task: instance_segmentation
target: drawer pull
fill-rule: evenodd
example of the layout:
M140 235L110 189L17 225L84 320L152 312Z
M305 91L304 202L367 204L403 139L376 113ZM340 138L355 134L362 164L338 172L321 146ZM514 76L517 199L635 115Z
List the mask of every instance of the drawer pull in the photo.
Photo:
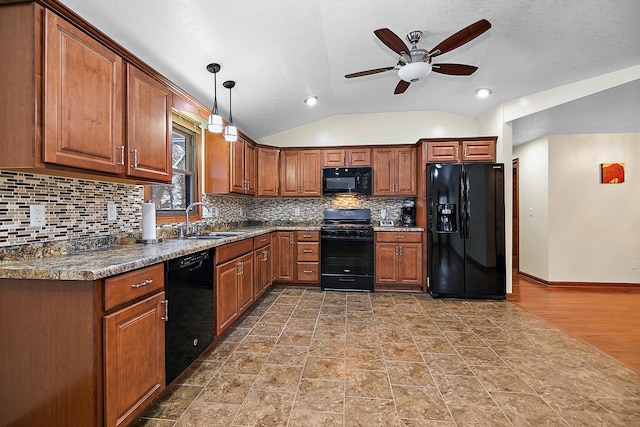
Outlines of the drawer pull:
M395 235L394 237L398 239L402 239L406 237L403 235Z
M311 270L304 270L303 273L308 274L310 274L314 272Z
M304 248L303 253L311 253L314 251L310 249L305 249Z
M304 233L303 238L312 238L312 235L305 234Z
M132 284L131 287L135 289L154 283L152 279L147 279L142 282L137 284Z

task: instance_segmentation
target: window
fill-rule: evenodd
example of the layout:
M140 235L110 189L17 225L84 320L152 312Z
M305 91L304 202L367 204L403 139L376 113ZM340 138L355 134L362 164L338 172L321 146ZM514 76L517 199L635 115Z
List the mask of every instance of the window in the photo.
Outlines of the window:
M184 219L184 211L188 205L199 200L198 181L197 177L198 165L198 142L201 140L198 125L175 113L173 113L173 125L171 141L172 147L171 151L172 159L172 185L166 184L149 185L144 198L149 199L156 203L157 219L161 222L175 220L179 221Z

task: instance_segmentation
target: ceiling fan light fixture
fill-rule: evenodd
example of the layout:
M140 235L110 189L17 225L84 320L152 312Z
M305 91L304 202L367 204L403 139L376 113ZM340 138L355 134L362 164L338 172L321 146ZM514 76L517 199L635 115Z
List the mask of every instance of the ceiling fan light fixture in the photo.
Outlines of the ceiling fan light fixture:
M485 98L489 97L492 93L492 90L488 88L477 88L475 92L478 98Z
M318 97L316 96L310 96L305 99L304 102L306 104L309 106L311 106L315 105L318 101Z
M398 76L400 79L410 83L415 82L422 78L426 77L432 70L431 64L425 62L419 61L421 62L413 62L405 65L398 70Z
M217 83L216 78L217 72L219 72L221 67L220 64L212 63L207 65L206 69L214 75L214 97L212 110L208 122L208 131L216 133L221 133L223 129L223 122L222 117L218 114L217 97Z

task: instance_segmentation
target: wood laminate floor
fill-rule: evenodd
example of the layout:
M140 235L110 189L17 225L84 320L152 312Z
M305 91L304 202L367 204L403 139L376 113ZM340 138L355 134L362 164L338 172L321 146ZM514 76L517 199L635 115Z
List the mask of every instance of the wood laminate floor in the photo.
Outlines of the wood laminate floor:
M640 373L640 287L584 287L580 288L570 287L546 287L514 275L513 286L513 293L509 296L509 300L548 323L593 346Z
M378 292L370 293L323 292L317 289L272 287L226 334L152 404L135 426L281 426L286 427L365 426L369 427L478 426L640 426L640 374L555 326L526 304L530 294L547 307L538 313L550 314L549 303L555 298L519 282L515 301L438 300L423 294ZM559 299L574 315L574 323L584 325L580 318L594 311Z

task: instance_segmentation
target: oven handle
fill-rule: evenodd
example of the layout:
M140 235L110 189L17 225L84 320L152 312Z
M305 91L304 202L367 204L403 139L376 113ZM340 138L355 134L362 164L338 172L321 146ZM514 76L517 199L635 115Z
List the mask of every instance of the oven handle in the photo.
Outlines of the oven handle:
M320 240L342 241L355 241L353 240L362 241L373 241L375 237L371 236L330 236L322 235Z
M341 282L355 282L355 278L348 278L340 277L339 280Z

